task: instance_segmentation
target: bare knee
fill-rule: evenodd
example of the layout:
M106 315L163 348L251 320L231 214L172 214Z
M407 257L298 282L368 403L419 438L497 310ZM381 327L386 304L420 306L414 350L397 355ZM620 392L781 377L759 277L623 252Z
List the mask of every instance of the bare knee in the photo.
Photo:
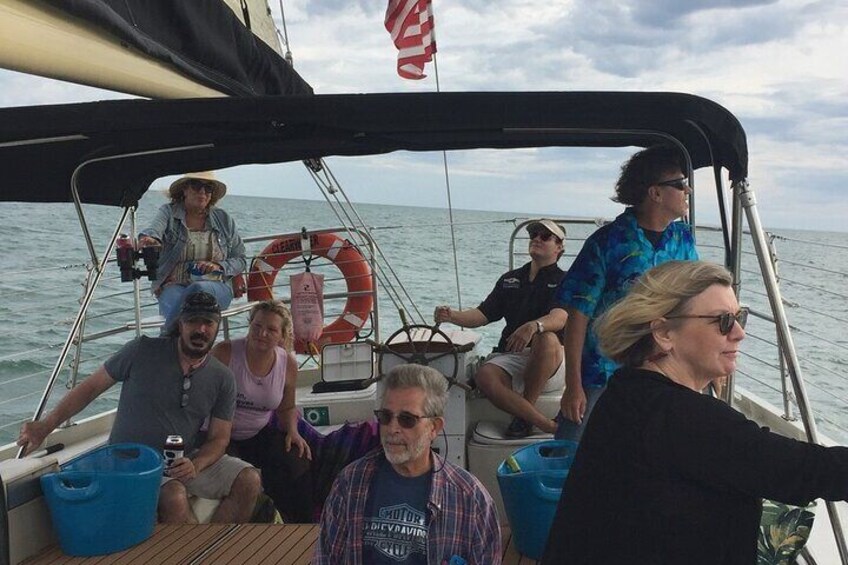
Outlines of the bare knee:
M489 364L484 364L478 371L475 376L475 382L478 388L486 395L490 395L493 390L504 387L511 387L507 383L510 378L503 369L495 365Z
M542 355L552 354L562 350L562 345L557 334L553 332L545 332L536 336L531 343L531 354L537 355L541 354Z
M189 521L191 516L191 511L185 486L180 482L176 480L172 480L163 485L160 491L158 506L159 517L161 522L171 522L184 523Z
M257 469L250 467L240 471L233 483L231 490L231 494L242 497L244 499L254 499L258 496L262 489L261 475Z

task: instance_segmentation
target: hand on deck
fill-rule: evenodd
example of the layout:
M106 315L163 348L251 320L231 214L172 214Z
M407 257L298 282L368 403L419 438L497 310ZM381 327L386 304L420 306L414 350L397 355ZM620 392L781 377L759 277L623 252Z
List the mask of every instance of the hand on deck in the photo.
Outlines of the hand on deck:
M303 437L299 433L296 432L292 433L288 433L285 438L285 447L287 452L291 450L293 447L297 449L298 456L311 461L312 459L310 447Z
M451 322L452 315L452 311L450 307L446 305L442 305L440 306L436 306L434 312L434 321L437 323Z
M38 448L53 429L45 422L40 420L27 422L22 425L17 443L17 445L26 447L24 454L29 454Z
M519 353L528 347L537 330L537 327L534 320L518 327L508 338L506 344L507 351L513 353Z
M167 476L184 482L192 479L197 476L197 471L192 460L183 456L182 458L176 459L170 467L166 469Z
M586 396L582 386L577 386L573 387L567 387L561 399L561 411L563 416L569 420L577 424L581 423L585 413L587 402Z

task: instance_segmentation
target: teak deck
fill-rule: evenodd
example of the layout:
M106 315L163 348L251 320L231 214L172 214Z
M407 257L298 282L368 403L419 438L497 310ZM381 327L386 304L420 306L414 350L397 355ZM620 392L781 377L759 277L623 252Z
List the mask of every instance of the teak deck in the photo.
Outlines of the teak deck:
M158 525L152 537L140 544L122 552L101 556L81 558L65 556L56 544L24 562L25 565L99 565L120 564L141 565L162 564L185 565L218 564L306 565L310 563L318 533L318 526L314 524L291 524L281 525L259 524L204 524L200 525ZM509 528L503 528L504 565L535 565L536 561L522 556L515 550Z

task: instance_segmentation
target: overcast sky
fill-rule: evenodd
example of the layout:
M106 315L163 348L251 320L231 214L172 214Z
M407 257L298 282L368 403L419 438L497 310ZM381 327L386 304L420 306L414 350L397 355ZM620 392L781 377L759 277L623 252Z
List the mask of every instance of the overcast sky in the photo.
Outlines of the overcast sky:
M440 90L650 90L687 92L710 98L737 115L748 135L751 185L756 190L765 226L845 230L848 208L843 191L848 181L848 2L827 0L434 0ZM457 152L448 155L453 207L560 215L614 216L620 207L608 200L619 168L629 150L542 149L538 150ZM372 0L288 0L285 4L288 34L296 70L320 93L435 91L434 65L427 65L428 78L419 82L400 79L395 72L396 52L383 25L385 3ZM398 154L371 158L331 158L330 165L353 201L444 207L446 201L441 154ZM308 198L320 197L299 164L269 167L247 167L221 173L233 193ZM0 70L0 102L3 106L90 100L119 95ZM715 221L715 205L709 170L695 175L698 186L706 187L698 202L701 221ZM272 8L279 19L278 0L271 0Z

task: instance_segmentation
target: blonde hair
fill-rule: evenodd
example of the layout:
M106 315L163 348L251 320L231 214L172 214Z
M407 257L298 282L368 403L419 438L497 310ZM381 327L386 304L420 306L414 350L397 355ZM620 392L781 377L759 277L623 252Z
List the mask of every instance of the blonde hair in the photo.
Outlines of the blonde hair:
M634 367L641 365L654 351L655 345L651 323L655 320L670 315L685 313L690 300L713 285L730 286L733 278L725 268L717 264L701 261L671 261L651 269L642 275L625 296L596 320L593 327L598 337L600 348L604 355L625 366Z
M249 321L252 322L256 314L261 311L276 314L281 318L281 326L283 346L286 351L293 351L293 324L291 314L288 308L282 301L274 300L265 300L254 305L249 312Z

